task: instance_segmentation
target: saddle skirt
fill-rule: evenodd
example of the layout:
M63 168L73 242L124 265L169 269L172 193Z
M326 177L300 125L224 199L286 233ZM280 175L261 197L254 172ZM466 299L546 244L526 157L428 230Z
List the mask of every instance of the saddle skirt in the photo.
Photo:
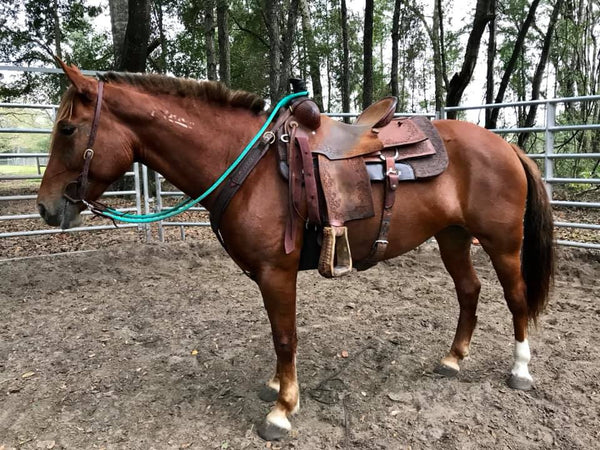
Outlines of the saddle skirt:
M348 125L323 116L319 130L310 136L311 151L316 158L321 191L325 202L325 208L321 207L325 216L325 223L340 227L344 222L372 217L374 213L371 183L385 180L384 160L388 156L393 156L400 181L411 181L431 178L443 172L448 164L447 154L441 138L429 119L420 116L392 120L379 129L361 125Z

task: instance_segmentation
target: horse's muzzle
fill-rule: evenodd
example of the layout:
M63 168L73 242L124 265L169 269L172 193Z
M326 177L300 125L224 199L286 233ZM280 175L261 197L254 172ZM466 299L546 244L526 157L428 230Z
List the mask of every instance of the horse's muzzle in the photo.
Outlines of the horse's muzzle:
M56 227L60 226L63 229L68 229L81 225L81 220L79 207L67 201L63 198L61 198L55 208L50 207L42 202L38 203L38 210L41 217L48 225Z

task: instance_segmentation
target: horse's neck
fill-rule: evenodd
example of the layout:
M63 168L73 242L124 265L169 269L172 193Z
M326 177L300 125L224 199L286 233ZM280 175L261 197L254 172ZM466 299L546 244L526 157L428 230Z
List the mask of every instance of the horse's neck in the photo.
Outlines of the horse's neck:
M137 132L141 145L138 159L163 175L169 181L188 195L197 197L213 184L241 152L264 122L265 118L242 109L205 105L198 105L193 108L186 108L180 105L167 108L161 106L151 109L147 124Z

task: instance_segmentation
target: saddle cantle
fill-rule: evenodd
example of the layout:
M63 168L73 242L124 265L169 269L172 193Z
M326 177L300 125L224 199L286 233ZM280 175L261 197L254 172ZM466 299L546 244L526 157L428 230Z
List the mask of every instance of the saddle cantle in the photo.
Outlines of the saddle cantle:
M380 100L366 108L357 118L354 123L354 125L365 125L374 128L382 127L388 124L393 118L397 105L397 97L389 96Z

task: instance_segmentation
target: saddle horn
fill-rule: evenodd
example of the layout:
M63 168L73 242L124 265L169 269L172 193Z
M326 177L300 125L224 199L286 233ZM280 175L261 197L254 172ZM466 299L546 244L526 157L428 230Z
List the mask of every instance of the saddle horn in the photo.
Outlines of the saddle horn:
M291 84L293 93L304 92L302 91L307 91L306 81L302 79L296 78L291 78L290 77L289 82Z

